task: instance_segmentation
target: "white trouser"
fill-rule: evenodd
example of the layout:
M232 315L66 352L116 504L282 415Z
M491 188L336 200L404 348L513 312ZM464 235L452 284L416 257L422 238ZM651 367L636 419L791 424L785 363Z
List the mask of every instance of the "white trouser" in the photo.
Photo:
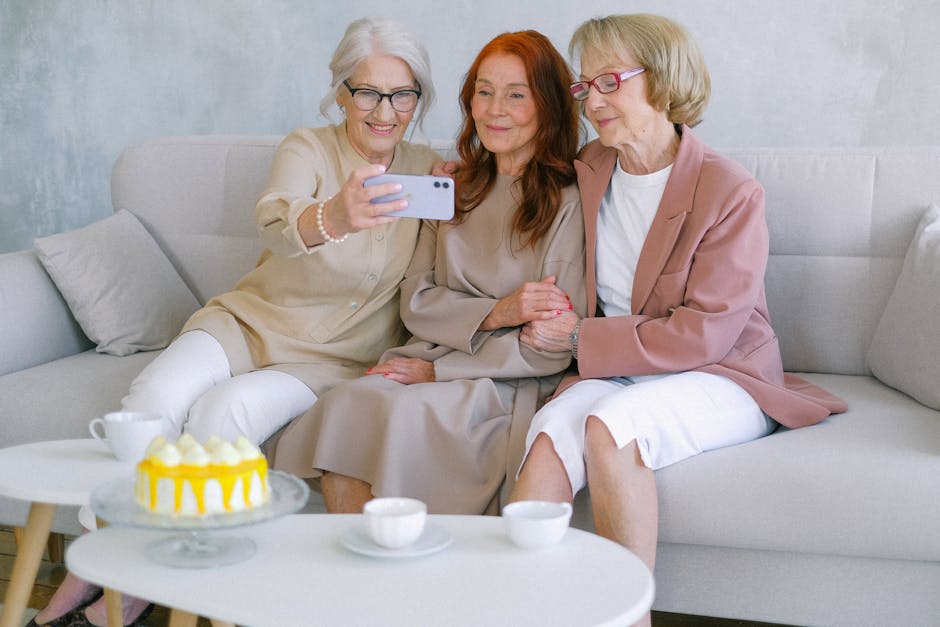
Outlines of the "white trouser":
M588 416L597 416L606 426L620 449L635 439L644 465L655 470L703 452L760 438L776 429L777 423L767 416L745 390L729 379L712 374L691 371L680 373L628 378L592 379L581 381L567 389L537 412L527 434L526 456L538 434L543 432L551 438L554 448L564 465L574 494L586 484L584 453L585 424Z
M240 435L259 445L282 426L311 407L317 398L307 385L289 374L274 370L258 370L236 376L231 375L229 362L219 342L210 334L200 330L193 330L183 334L175 340L135 378L121 404L124 410L152 411L162 414L167 422L166 436L174 440L184 430L201 442L213 435L233 441Z

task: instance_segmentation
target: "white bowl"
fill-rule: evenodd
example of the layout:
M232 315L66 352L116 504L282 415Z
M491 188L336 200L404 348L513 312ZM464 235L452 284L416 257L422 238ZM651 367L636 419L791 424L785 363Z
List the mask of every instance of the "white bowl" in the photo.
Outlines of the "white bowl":
M546 501L537 501L533 500L510 503L503 508L502 513L508 535L515 545L525 548L539 548L552 545L561 540L567 530L572 512L572 505L566 502L558 503Z
M374 498L365 504L363 512L366 518L367 530L373 541L384 547L393 549L402 548L414 543L421 536L426 522L427 508L425 503L417 499L396 497Z

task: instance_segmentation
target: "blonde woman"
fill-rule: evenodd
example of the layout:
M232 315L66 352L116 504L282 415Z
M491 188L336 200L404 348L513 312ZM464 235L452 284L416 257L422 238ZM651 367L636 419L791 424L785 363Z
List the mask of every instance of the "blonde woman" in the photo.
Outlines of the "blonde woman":
M527 324L520 340L538 349L568 353L577 360L577 374L560 384L560 392L536 414L527 437L527 456L511 500L535 498L568 502L587 483L598 533L629 547L653 569L657 538L657 501L654 471L698 453L759 438L783 424L791 428L809 425L846 408L841 400L795 377L784 376L776 335L771 327L763 284L769 249L762 187L745 169L704 145L690 129L702 119L710 91L709 74L696 44L681 25L661 16L638 14L612 16L585 21L574 33L570 47L580 66L580 77L570 88L599 137L582 149L576 164L586 227L588 318L571 314Z

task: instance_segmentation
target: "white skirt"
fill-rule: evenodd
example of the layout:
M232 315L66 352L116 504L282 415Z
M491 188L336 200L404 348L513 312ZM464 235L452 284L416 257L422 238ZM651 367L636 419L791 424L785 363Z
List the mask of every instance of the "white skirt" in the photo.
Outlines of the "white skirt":
M546 404L534 417L526 437L526 457L538 433L546 433L567 470L573 493L577 493L586 483L584 455L584 436L587 417L592 415L604 422L620 449L635 440L644 464L653 471L706 451L750 441L771 433L778 426L738 384L722 376L690 371L671 374L580 381Z

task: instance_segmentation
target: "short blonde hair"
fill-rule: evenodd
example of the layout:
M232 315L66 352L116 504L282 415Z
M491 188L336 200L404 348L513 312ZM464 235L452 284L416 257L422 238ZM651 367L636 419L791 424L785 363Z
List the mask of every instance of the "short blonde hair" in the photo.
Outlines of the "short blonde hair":
M701 121L710 96L710 77L702 54L697 44L683 26L663 16L648 14L625 14L591 19L581 24L572 36L569 46L569 53L576 65L580 65L580 58L586 49L590 49L604 58L616 62L625 62L626 57L632 57L646 69L647 99L654 108L665 112L671 123L694 126Z

